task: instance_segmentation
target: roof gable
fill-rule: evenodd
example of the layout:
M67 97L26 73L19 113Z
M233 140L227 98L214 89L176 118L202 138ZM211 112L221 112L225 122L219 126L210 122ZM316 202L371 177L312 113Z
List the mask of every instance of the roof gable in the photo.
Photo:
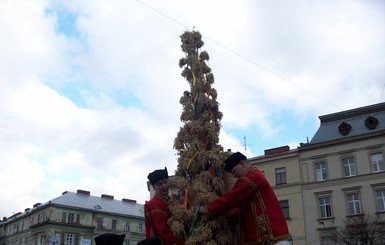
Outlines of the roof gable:
M311 140L309 144L314 144L329 141L341 139L349 137L362 135L371 133L383 130L385 130L385 103L381 103L349 110L331 114L325 115L319 117L321 124L317 131Z

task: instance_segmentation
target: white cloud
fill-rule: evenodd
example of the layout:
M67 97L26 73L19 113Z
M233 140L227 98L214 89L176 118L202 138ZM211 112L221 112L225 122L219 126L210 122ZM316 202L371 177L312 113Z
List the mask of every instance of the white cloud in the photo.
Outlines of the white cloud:
M179 59L184 56L180 48L180 34L194 27L203 34L204 47L209 53L221 110L224 114L220 139L223 148L244 151L243 136L250 140L247 151L249 157L263 150L285 144L295 147L316 129L319 115L380 102L383 87L385 59L383 46L385 41L383 2L378 1L358 1L320 2L298 1L279 2L271 1L179 1L173 0L151 1L21 1L5 0L0 2L0 35L7 38L0 39L0 159L2 166L0 173L0 184L8 188L0 194L0 202L14 204L1 206L0 215L7 216L60 195L65 190L87 189L94 195L109 194L118 199L125 198L136 199L142 204L148 197L146 182L147 174L154 169L168 167L170 174L177 166L173 142L181 124L179 117L183 107L178 102L184 90L189 90L187 82L180 76ZM75 18L66 28L76 27L76 30L66 30L63 23L58 22L60 14L69 13ZM298 137L284 135L289 126L292 132L298 126Z

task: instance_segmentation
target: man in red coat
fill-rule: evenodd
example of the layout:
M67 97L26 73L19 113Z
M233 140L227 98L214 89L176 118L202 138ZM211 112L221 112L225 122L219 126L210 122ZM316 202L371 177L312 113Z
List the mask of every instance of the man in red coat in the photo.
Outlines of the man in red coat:
M246 157L242 154L238 152L233 154L225 160L225 170L231 173L238 178L232 189L219 198L210 203L206 206L200 207L200 213L214 217L225 214L234 213L234 209L238 209L239 219L239 244L248 244L263 245L268 244L289 245L290 236L285 218L279 203L270 185L262 172L248 163Z
M155 195L150 200L145 202L144 209L145 222L146 236L147 239L151 237L158 237L162 240L162 245L183 245L184 241L179 240L172 232L170 228L167 223L170 216L170 213L168 205L168 187L167 183L168 179L168 175L167 168L163 169L165 170L160 169L154 171L148 175L148 179L153 187L155 191Z

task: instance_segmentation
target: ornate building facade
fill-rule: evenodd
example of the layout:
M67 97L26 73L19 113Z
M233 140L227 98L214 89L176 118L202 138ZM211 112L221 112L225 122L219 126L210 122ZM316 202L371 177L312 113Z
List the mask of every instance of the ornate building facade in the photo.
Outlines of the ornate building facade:
M302 144L296 149L291 150L286 146L266 150L264 155L247 159L252 164L264 172L279 200L286 217L293 240L293 244L330 245L336 244L343 239L352 239L344 244L364 244L360 237L346 232L350 228L345 225L349 222L351 227L362 225L367 221L372 222L378 237L372 237L376 242L371 244L385 244L385 167L384 163L385 143L385 102L373 105L326 115L320 117L320 126L310 142ZM345 233L345 238L340 236ZM363 230L369 227L362 227Z
M299 147L299 159L304 207L306 234L307 244L336 244L342 229L346 228L345 224L355 219L361 220L372 219L380 221L384 219L385 211L385 168L384 163L385 141L385 103L373 105L321 116L320 117L320 126L310 142ZM379 232L385 231L385 224L379 222ZM361 244L357 236L356 244ZM385 232L381 236L385 239ZM383 243L371 243L375 244L385 244Z
M135 244L144 238L145 232L143 210L143 205L129 199L115 200L113 196L103 194L101 197L91 196L89 191L79 190L76 192L65 192L60 196L45 203L37 203L31 208L19 213L13 215L0 221L0 245L7 245L90 245L95 244L94 238L105 233L124 234L125 238L124 245Z

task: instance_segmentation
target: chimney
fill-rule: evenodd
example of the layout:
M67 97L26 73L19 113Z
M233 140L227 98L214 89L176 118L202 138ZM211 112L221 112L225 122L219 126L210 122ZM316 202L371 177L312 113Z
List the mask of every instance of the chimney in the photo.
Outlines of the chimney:
M268 149L264 151L265 155L272 155L286 152L290 150L290 147L286 145L286 146L279 147L270 149Z
M122 202L133 203L137 203L137 201L132 199L123 198L122 201Z
M84 194L85 195L90 196L90 191L89 191L78 189L77 192L79 194Z
M114 196L105 194L102 194L101 197L106 199L110 199L113 200L114 198Z
M37 203L33 205L33 208L36 208L40 206L41 204L42 203Z

